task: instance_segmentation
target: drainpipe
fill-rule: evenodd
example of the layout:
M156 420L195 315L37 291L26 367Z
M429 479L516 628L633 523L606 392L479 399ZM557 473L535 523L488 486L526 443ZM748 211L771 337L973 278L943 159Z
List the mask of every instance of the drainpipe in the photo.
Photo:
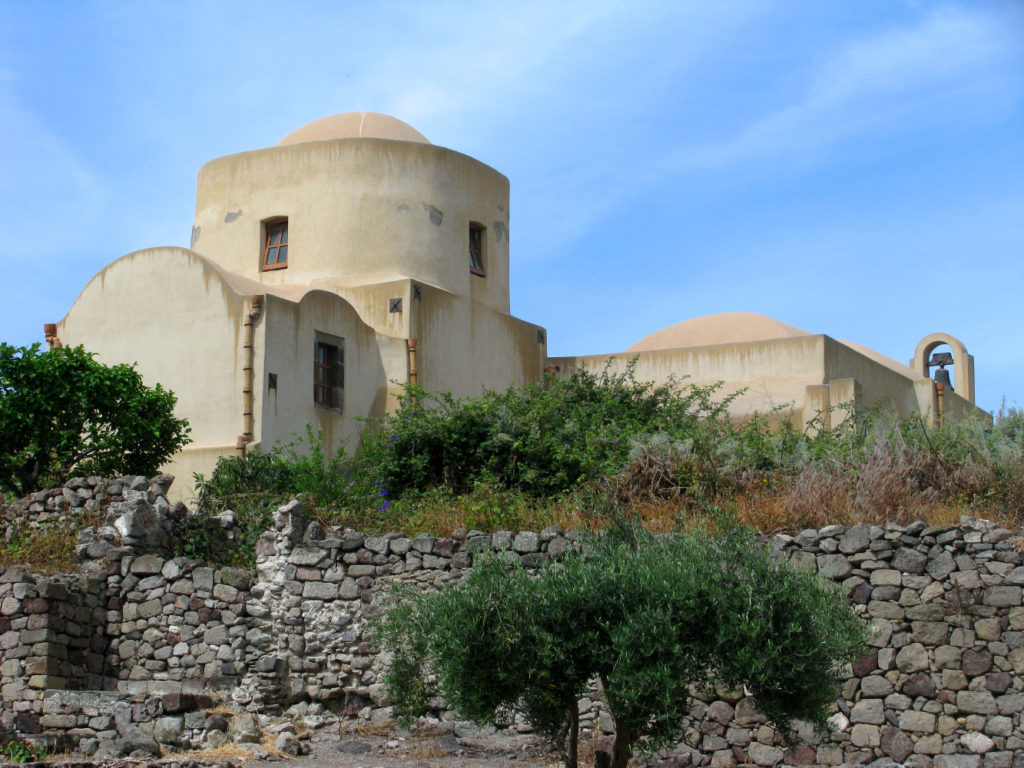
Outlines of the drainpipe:
M63 347L56 333L56 324L52 323L46 323L44 326L44 335L48 350Z
M408 359L409 383L412 386L416 386L418 381L418 374L416 364L416 359L417 339L411 338L406 339Z
M935 386L937 398L937 426L941 428L944 422L944 394L945 384L942 382L935 382Z
M548 365L543 368L542 384L545 389L549 388L552 379L560 373L560 366L554 365Z
M236 443L236 456L243 458L246 454L246 445L253 441L254 431L253 406L254 359L254 326L261 313L263 297L259 295L252 295L250 302L250 308L245 317L243 325L243 433L238 436Z

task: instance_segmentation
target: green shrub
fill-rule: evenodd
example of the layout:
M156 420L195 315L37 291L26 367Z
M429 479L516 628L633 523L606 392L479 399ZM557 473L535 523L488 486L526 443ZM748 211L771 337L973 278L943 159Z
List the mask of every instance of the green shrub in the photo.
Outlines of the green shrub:
M45 750L40 746L24 740L18 739L11 739L0 745L0 754L8 759L12 762L19 764L44 760L49 757Z
M488 392L479 398L458 400L446 394L430 396L420 391L410 390L397 411L387 416L365 436L355 464L366 478L372 477L395 496L440 483L459 493L479 483L492 481L537 497L549 497L575 489L582 483L620 471L628 459L631 439L664 431L675 439L688 439L705 452L710 438L726 425L728 401L714 402L715 387L659 385L637 382L632 365L624 373L577 371L565 379L548 378L543 384L529 384L500 393Z
M735 690L747 686L765 715L786 735L798 719L826 731L828 710L839 690L841 665L858 657L866 647L866 628L834 588L809 570L775 559L748 534L735 528L715 538L698 531L657 538L629 527L591 540L583 550L531 577L517 562L496 557L477 562L463 589L425 595L408 591L395 594L399 603L378 622L377 638L394 660L384 679L397 715L406 718L425 712L429 696L439 693L464 716L477 722L506 721L518 710L541 732L555 738L564 751L568 767L576 765L577 700L587 693L589 679L599 679L617 730L611 765L624 768L635 745L650 751L678 740L693 688L716 683Z
M147 387L132 365L104 366L81 347L39 351L39 344L19 348L0 342L0 488L22 496L40 488L61 485L73 471L85 474L156 474L160 465L188 442L188 421L174 417L175 395L159 386Z
M224 526L215 514L202 510L185 518L181 534L180 550L174 554L202 560L208 564L219 567L228 566L252 569L256 564L256 544L262 533L270 528L273 522L273 507L264 503L248 506L240 506L239 511L231 510L236 525L229 527Z

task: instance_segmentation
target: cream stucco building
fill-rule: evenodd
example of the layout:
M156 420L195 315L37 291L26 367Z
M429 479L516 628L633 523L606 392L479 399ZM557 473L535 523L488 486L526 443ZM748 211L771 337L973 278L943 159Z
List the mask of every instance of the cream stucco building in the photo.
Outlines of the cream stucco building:
M133 252L109 264L88 283L62 322L45 327L49 344L83 345L105 363L135 362L147 383L162 382L179 396L178 413L191 421L193 442L174 458L167 471L190 480L193 472L209 473L218 456L271 446L311 427L322 432L328 447L354 442L366 422L393 407L406 382L463 396L542 379L544 371L565 376L580 365L621 367L635 357L640 378L663 381L672 375L697 383L725 382L724 391L747 388L733 405L736 416L785 404L787 417L803 423L840 402L889 400L900 410L961 416L973 410L973 361L956 339L940 335L922 341L909 368L863 347L742 313L701 318L662 330L620 354L547 359L545 329L510 315L509 182L502 174L464 154L433 145L405 122L374 113L346 113L309 123L270 147L215 159L200 168L191 248L161 247ZM942 342L953 346L958 391L939 397L928 375L930 351ZM188 480L177 485L178 494L188 493Z
M557 376L567 376L582 365L594 369L606 365L618 372L633 364L638 380L664 382L674 377L690 385L720 385L719 394L736 396L729 408L738 419L756 412L773 414L774 419L787 419L803 427L817 422L830 427L850 414L849 406L886 404L901 416L917 411L933 422L940 419L990 418L974 404L974 359L959 340L947 334L935 333L920 341L908 366L859 344L808 332L756 313L737 312L704 316L667 327L640 340L621 353L547 359L547 371ZM955 392L948 383L939 384L929 377L929 369L952 364L934 362L931 352L946 345L951 348L957 376Z

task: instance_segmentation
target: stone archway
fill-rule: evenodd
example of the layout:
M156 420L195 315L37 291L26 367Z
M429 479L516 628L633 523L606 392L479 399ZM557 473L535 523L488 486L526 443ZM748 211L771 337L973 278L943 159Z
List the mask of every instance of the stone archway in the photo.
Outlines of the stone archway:
M955 380L955 392L973 404L975 403L974 357L968 353L965 345L958 339L949 334L939 333L933 333L921 340L917 346L913 358L910 362L910 367L924 378L930 378L928 362L933 351L939 346L947 345L952 349Z

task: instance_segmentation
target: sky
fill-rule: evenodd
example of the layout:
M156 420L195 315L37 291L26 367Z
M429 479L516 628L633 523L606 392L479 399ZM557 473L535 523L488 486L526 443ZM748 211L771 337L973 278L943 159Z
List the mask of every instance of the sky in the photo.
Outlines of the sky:
M157 245L189 246L198 167L214 157L273 145L292 130L319 117L347 111L383 111L412 125L433 143L471 155L510 177L512 314L547 327L549 355L614 353L665 326L709 313L755 311L809 331L864 344L905 363L922 337L939 331L959 337L976 359L977 404L987 410L1024 406L1024 45L1024 1L847 0L670 0L331 2L88 2L0 0L0 205L5 244L0 291L0 340L20 346L42 340L42 324L60 321L91 276L123 254Z

